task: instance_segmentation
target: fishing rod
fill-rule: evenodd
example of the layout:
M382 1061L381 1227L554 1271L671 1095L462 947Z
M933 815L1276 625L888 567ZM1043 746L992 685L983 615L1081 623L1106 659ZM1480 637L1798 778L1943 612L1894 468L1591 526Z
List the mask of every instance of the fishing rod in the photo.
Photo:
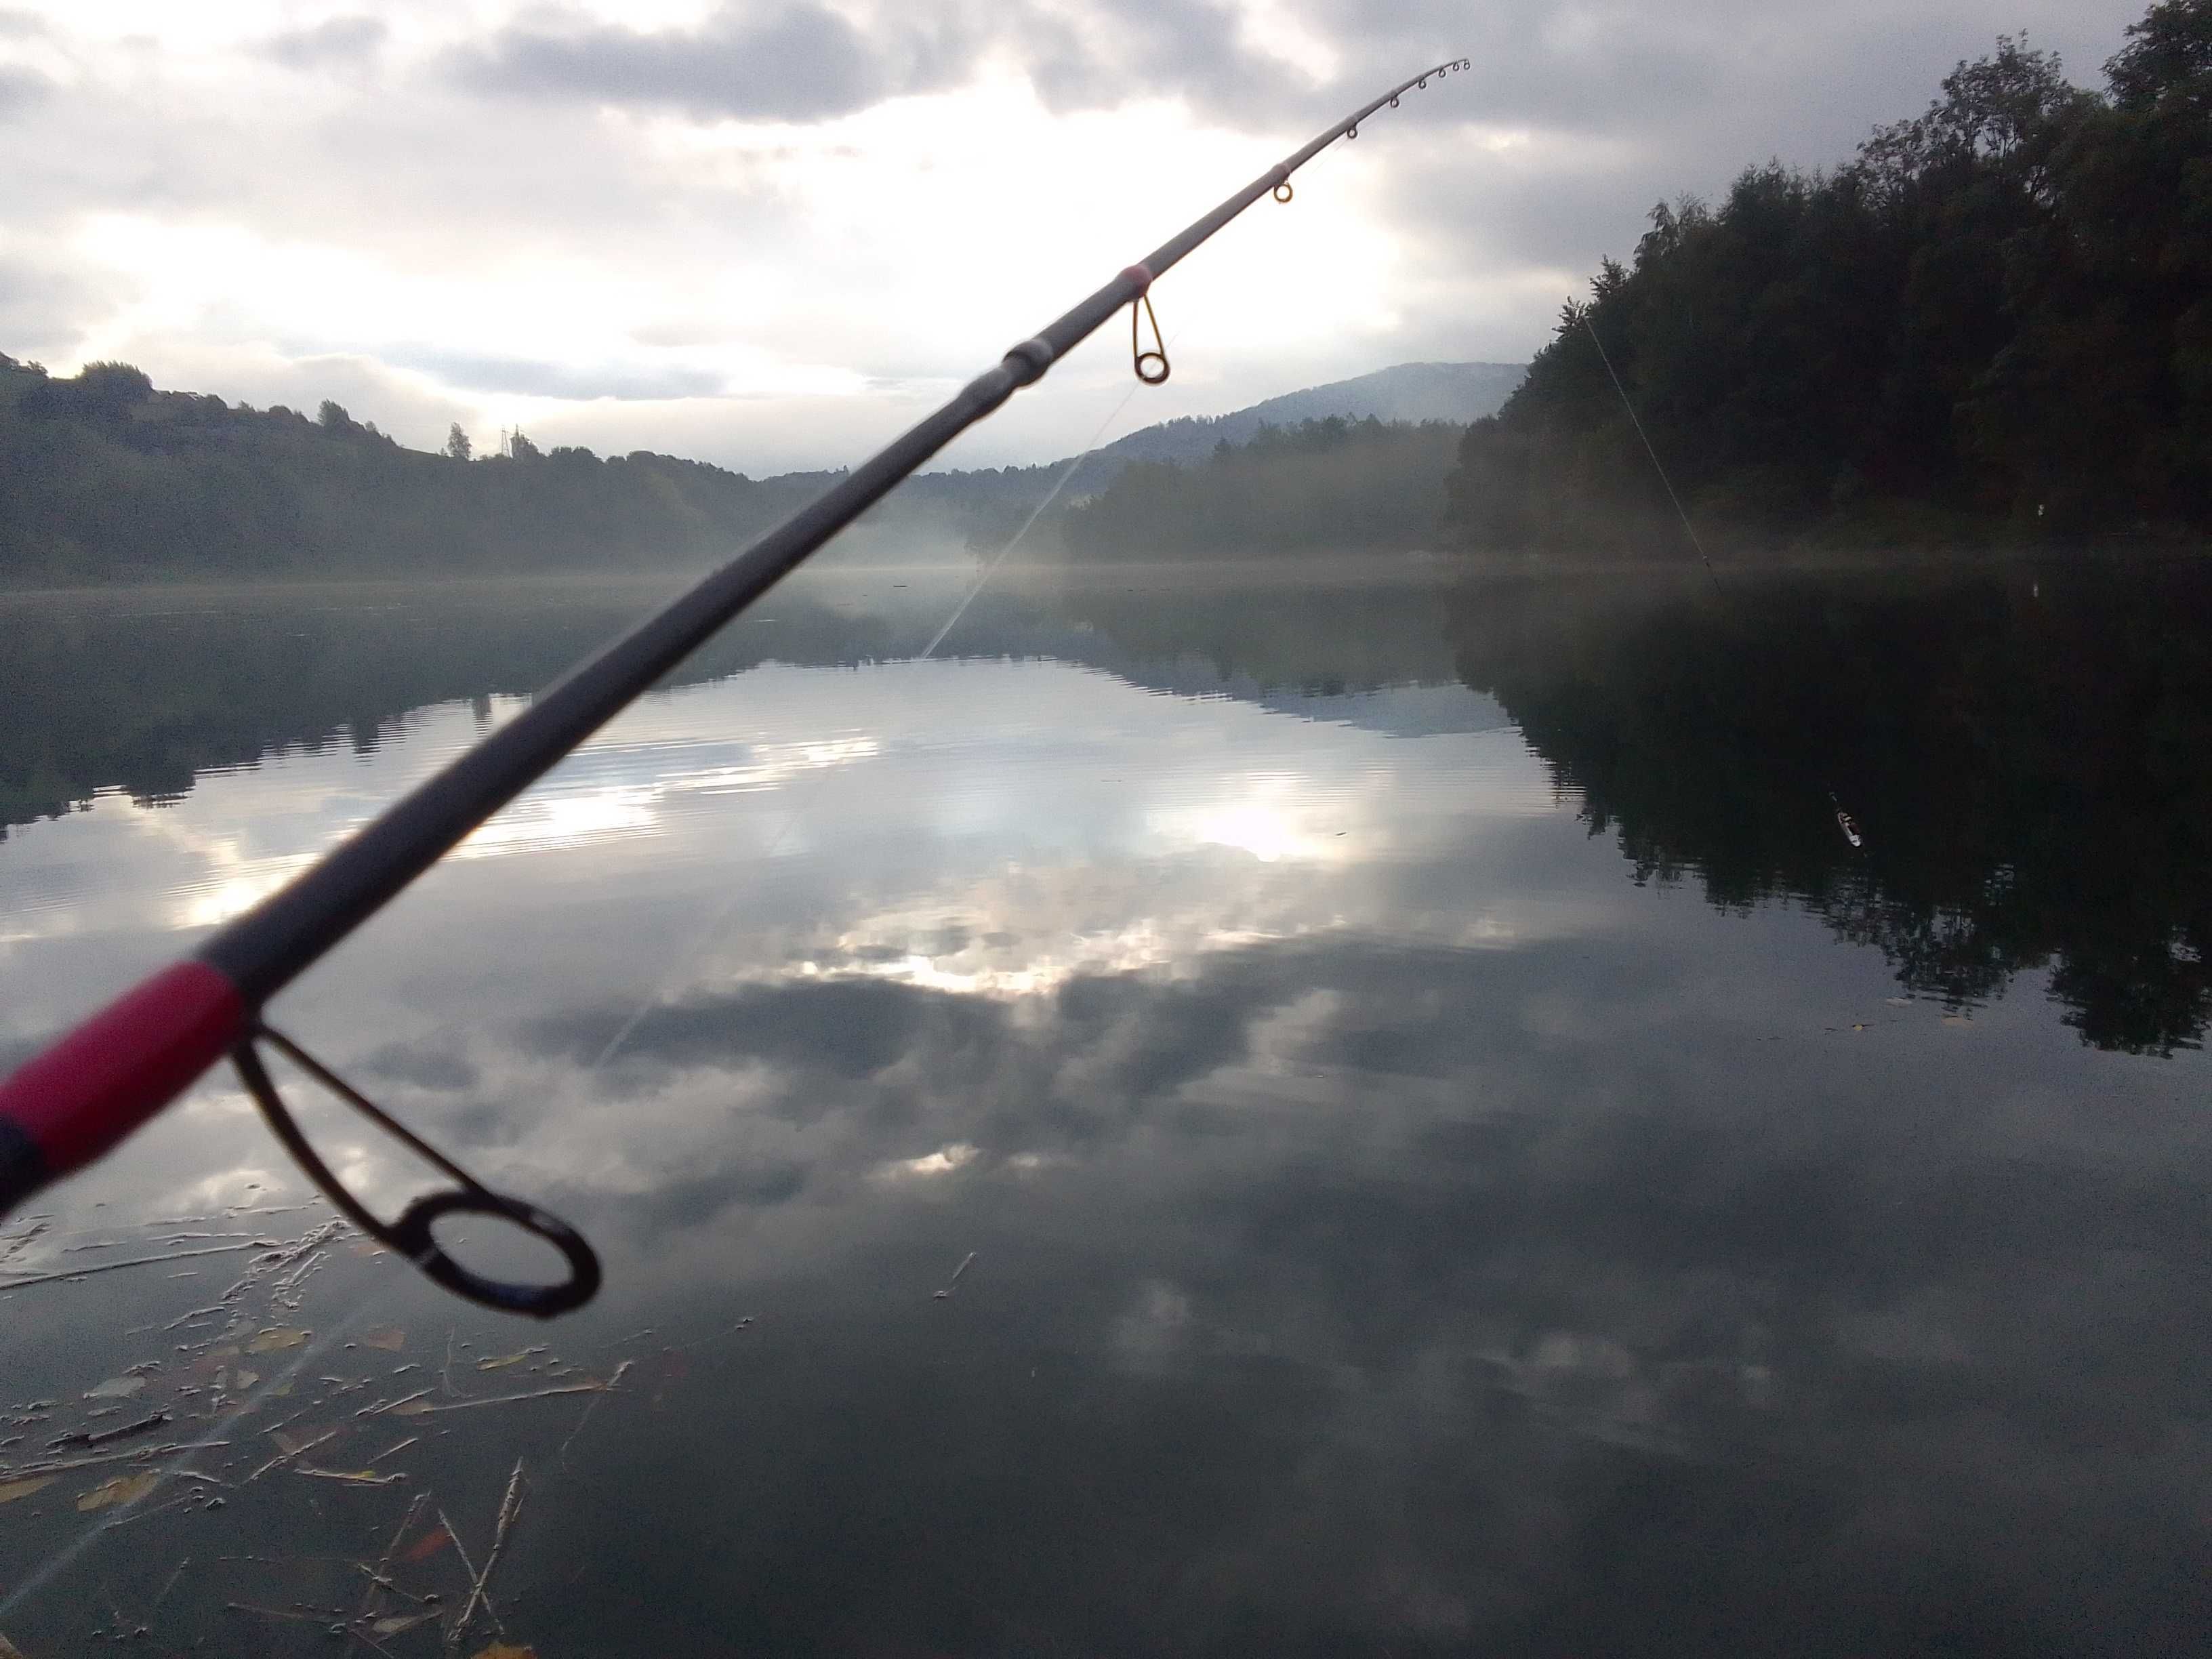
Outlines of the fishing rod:
M1145 385L1164 383L1170 368L1148 293L1156 281L1265 195L1291 201L1291 175L1339 138L1356 138L1361 121L1472 62L1456 58L1402 82L1331 127L1003 356L947 402L679 597L555 681L522 712L398 800L289 882L52 1043L0 1084L0 1216L49 1183L98 1158L172 1103L227 1053L275 1135L337 1208L365 1234L402 1253L436 1283L481 1305L547 1318L584 1304L596 1292L602 1273L595 1251L574 1228L526 1200L491 1190L389 1115L262 1017L265 1004L430 866L951 440L997 410L1122 308L1130 307L1133 369ZM295 1122L262 1055L270 1047L394 1139L441 1170L455 1184L413 1200L395 1221L381 1221L328 1168ZM479 1215L510 1223L550 1244L563 1256L567 1277L550 1284L489 1279L457 1262L433 1237L432 1224L452 1215ZM1139 335L1139 313L1152 329L1149 349Z

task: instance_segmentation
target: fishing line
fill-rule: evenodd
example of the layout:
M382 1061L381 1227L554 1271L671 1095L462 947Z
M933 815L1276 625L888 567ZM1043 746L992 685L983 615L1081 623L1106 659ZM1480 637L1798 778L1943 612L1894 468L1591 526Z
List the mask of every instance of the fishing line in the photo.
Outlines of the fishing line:
M210 998L215 988L206 979L197 980L190 988L185 988L185 973L189 973L185 964L179 964L179 969L173 969L169 975L160 975L142 986L133 998L140 998L137 1005L129 998L112 1006L107 1015L101 1015L101 1018L120 1018L124 1015L131 1015L135 1018L147 1018L158 1012L163 1015L174 1015L180 1012L176 1005L181 1000L205 1000L209 1006L191 1012L190 1023L179 1028L180 1036L177 1037L181 1053L174 1057L164 1055L155 1068L156 1072L162 1064L172 1068L188 1066L173 1079L165 1079L156 1075L145 1082L139 1082L136 1079L127 1079L124 1084L128 1108L142 1117L173 1097L189 1085L199 1069L204 1067L222 1042L231 1039L222 1033L222 1027L236 1021L239 1027L237 1054L241 1080L250 1094L260 1103L264 1114L275 1112L271 1121L276 1121L276 1117L285 1117L285 1129L290 1125L279 1103L273 1107L274 1090L264 1073L261 1073L261 1065L251 1045L261 1039L270 1042L289 1055L298 1064L329 1086L334 1087L343 1100L359 1109L366 1103L348 1086L322 1066L321 1063L289 1040L275 1036L258 1019L258 1002L264 1002L289 976L289 973L295 973L322 951L315 951L310 956L302 956L300 963L282 975L278 975L257 1001L257 1005L248 1017L240 1021L236 1011L243 1006L243 1000L234 987L224 987L219 998ZM1134 283L1134 291L1130 296L1130 338L1134 354L1134 371L1141 385L1158 385L1168 378L1168 346L1171 343L1159 334L1159 324L1152 316L1152 306L1148 294L1156 268L1162 270L1169 264L1173 264L1217 232L1248 206L1248 201L1239 204L1232 198L1232 204L1224 204L1224 208L1217 208L1212 216L1212 223L1200 222L1187 230L1182 235L1155 254L1155 268L1150 268L1146 265L1134 265L1123 272L1115 283L1101 292L1076 312L1070 312L1048 331L1064 330L1072 325L1088 308L1119 291L1119 285ZM1099 423L1091 437L1091 441L1075 458L1072 458L1053 482L1053 487L1044 493L1044 497L1030 510L1009 541L987 565L980 576L971 585L945 622L931 638L922 652L910 661L929 661L938 649L963 618L971 605L988 584L1012 553L1026 539L1033 528L1064 492L1078 470L1097 453L1106 433L1126 409L1137 391L1137 385L1130 385L1119 401ZM393 1297L402 1282L396 1279L354 1303L352 1308L337 1318L318 1340L310 1340L296 1359L270 1389L259 1391L244 1409L226 1420L222 1426L225 1429L241 1429L259 1416L263 1411L278 1398L288 1398L288 1395L281 1395L278 1389L287 1389L290 1383L307 1369L307 1365L320 1359L354 1329ZM33 1573L15 1586L3 1597L0 1597L0 1617L5 1617L21 1606L25 1597L36 1593L55 1579L55 1575L59 1575L88 1553L100 1537L111 1529L111 1526L133 1514L145 1500L142 1497L115 1507L115 1513L86 1526L79 1535L47 1555ZM0 1174L7 1177L7 1189L11 1197L19 1197L21 1193L34 1189L52 1177L46 1170L40 1170L35 1159L35 1151L31 1151L34 1145L27 1139L20 1139L23 1131L9 1123L9 1128L18 1136L18 1139L0 1145L0 1152L4 1152L4 1161L0 1161ZM1063 353L1067 346L1076 343L1097 325L1097 321L1090 321L1065 345L1058 345L1042 336L1023 343L1006 356L1006 362L1021 360L1029 369L1029 375L1023 380L1012 380L1006 392L1036 380L1053 359ZM665 1000L672 981L671 977L671 982L664 982L664 986L639 1006L602 1049L584 1074L589 1079L606 1065L633 1033L648 1012ZM1301 153L1273 170L1258 185L1255 185L1255 191L1267 191L1273 195L1276 201L1291 201L1291 191L1287 177L1297 166L1301 166L1325 149L1336 134L1333 131L1319 139L1316 139ZM767 856L772 856L803 818L830 781L830 769L826 769L810 793L794 805L769 846ZM219 1482L220 1478L197 1471L197 1448L194 1453L186 1458L184 1466L164 1472L164 1482L191 1482L197 1478L206 1482ZM343 1202L337 1195L337 1191L322 1182L316 1182L316 1168L322 1160L311 1156L302 1165L314 1186L325 1186L325 1194L347 1210L358 1210L358 1202L349 1194ZM374 1239L386 1239L392 1229L367 1214L357 1214L354 1218L354 1225L360 1225L366 1236ZM1137 337L1137 318L1134 314L1134 308L1140 301L1144 305L1144 313L1148 321L1152 321L1152 349L1146 353ZM712 923L704 932L699 943L702 947L707 937L721 930L737 905L737 895L726 901ZM427 1152L434 1162L446 1167L449 1172L456 1172L446 1159L409 1133L400 1130L400 1139L415 1147L418 1152ZM158 1101L149 1104L128 1098L128 1091L137 1088L163 1088L166 1081L166 1091ZM799 527L805 513L796 518L787 520L779 532L792 540L798 540L803 535L812 535L814 530L801 531ZM1409 82L1386 97L1392 109L1398 106L1398 94L1417 86L1427 86L1430 78L1424 75L1418 82ZM895 477L891 477L891 483L896 483L896 477L902 477L934 449L932 444L930 449L918 449L913 460L907 460L904 469ZM465 1192L472 1192L479 1197L495 1199L498 1195L483 1192L483 1188L477 1188L472 1179L462 1176L465 1181ZM895 447L915 447L922 437L922 429L916 429ZM1443 76L1453 69L1463 69L1465 60L1454 60L1450 64L1432 70L1433 76ZM396 1127L387 1117L372 1106L368 1113L388 1130ZM596 659L586 668L599 668L618 652L611 648L602 655L602 659ZM545 703L550 702L550 696L540 700L540 706L535 706L535 714L543 718L547 712ZM1344 131L1347 137L1358 137L1358 128L1355 122L1348 128L1337 128ZM790 560L793 565L804 557L811 546L805 546ZM869 463L869 467L874 467L892 452L884 452ZM498 809L498 805L494 805L477 821L482 823ZM565 690L578 677L571 677L571 681L562 681L562 686L557 686L555 690ZM288 1139L288 1144L294 1139L303 1141L303 1137L299 1137L299 1130L292 1130ZM823 531L813 543L817 544L835 531L833 526L831 531ZM403 1218L403 1224L416 1214L416 1207L412 1206ZM515 790L509 792L506 799L513 799L521 787L527 787L524 785L515 785ZM467 830L460 830L447 846L467 834ZM1380 106L1381 99L1362 113L1366 115ZM981 416L967 416L959 429L964 429L964 425ZM81 1040L91 1026L87 1026L77 1033L77 1040ZM941 411L938 418L948 418L952 410L950 406L948 411ZM13 1084L22 1082L22 1073L18 1073L18 1077L8 1080ZM858 507L852 507L844 516L848 518L858 510ZM580 738L571 738L568 746L573 750ZM205 1045L207 1049L206 1057L200 1057L199 1051ZM721 575L730 575L731 566L726 566ZM656 622L664 622L669 613L664 613ZM936 445L942 445L945 438L936 438ZM220 1447L206 1447L206 1451L216 1451ZM428 860L434 860L438 854L432 852ZM696 956L700 947L696 947L690 956ZM883 483L883 487L875 487L877 491L890 486ZM1003 391L999 400L1005 400L1006 394ZM690 598L699 598L699 590ZM373 909L377 905L369 905L367 909ZM164 1589L164 1598L168 1593L168 1589ZM757 545L757 551L766 544ZM588 1257L588 1248L584 1248L584 1251ZM738 604L732 609L744 607ZM514 739L514 732L507 737ZM322 949L328 949L326 941ZM340 929L341 937L345 929ZM385 894L385 898L389 898L389 894ZM92 1025L97 1026L97 1019ZM372 822L372 830L376 826ZM575 1437L571 1432L571 1440ZM440 1197L449 1197L448 1194ZM483 1300L477 1296L477 1301ZM592 1405L598 1405L597 1400ZM175 1583L175 1574L172 1580ZM519 721L525 724L530 721ZM774 576L767 580L775 580ZM670 611L675 611L674 605ZM382 899L375 902L383 902Z
M306 1346L293 1364L254 1395L243 1410L225 1419L208 1419L210 1428L240 1431L275 1401L292 1398L285 1392L310 1364L319 1361L408 1281L395 1273L384 1286L361 1299L335 1321L334 1328ZM128 1516L153 1495L151 1487L145 1495L112 1507L112 1511L87 1524L76 1538L57 1547L25 1579L0 1597L0 1620L10 1617L23 1601L82 1558L114 1522ZM234 1483L210 1474L185 1468L163 1471L163 1484L198 1480L228 1489ZM231 1448L208 1447L210 1452Z
M903 660L918 663L929 660L1013 551L1065 489L1078 471L1097 453L1105 435L1143 386L1132 383L1095 428L1086 447L1064 465L1052 485L960 599L918 655ZM730 895L677 961L681 964L627 1018L583 1073L587 1084L607 1064L652 1011L663 1005L680 979L688 975L713 939L720 934L746 896L741 890ZM781 826L759 857L764 862L774 860L790 834L805 821L837 769L826 767L805 794L793 803Z
M1085 447L1065 464L1052 485L981 573L918 655L904 661L928 661L1006 562L1066 489L1078 471L1103 447L1103 440L1140 391L1161 383L1139 374L1138 380L1126 386L1121 397L1097 424ZM683 968L671 972L659 988L636 1006L585 1071L583 1079L587 1084L614 1056L652 1011L664 1004L679 980L704 953L710 940L721 933L744 899L742 892L729 896L678 959ZM836 772L826 768L806 793L793 803L781 828L759 857L764 862L773 860L791 832L805 821ZM1185 312L1180 325L1163 341L1155 334L1161 356L1191 328L1190 314ZM913 727L890 734L895 738Z
M260 1044L282 1048L327 1087L334 1073L268 1031L260 1012L273 998L761 596L957 438L1036 381L1121 310L1145 302L1153 284L1271 191L1282 200L1291 176L1388 104L1472 63L1455 58L1397 84L1339 120L1002 355L944 403L679 595L557 678L520 711L177 960L139 981L0 1080L0 1210L99 1158L176 1100L210 1066L228 1055L283 1138L288 1115L273 1086L257 1087ZM455 1188L415 1200L394 1224L355 1214L380 1239L406 1241L410 1226L447 1213L497 1212L561 1250L571 1270L565 1284L512 1285L483 1279L426 1250L411 1257L447 1288L478 1303L548 1316L586 1300L599 1277L588 1243L535 1206L489 1190L447 1164ZM1157 382L1169 374L1164 341L1147 356L1132 319L1137 378ZM302 1164L312 1179L339 1203L331 1172Z
M1692 546L1701 562L1717 595L1727 601L1717 574L1662 463L1594 325L1590 307L1583 309L1582 320L1631 421ZM1833 789L1823 783L1823 789L1839 830L1853 849L1863 847L1863 836L1855 818L1839 802Z
M1717 594L1720 590L1719 580L1664 466L1592 323L1589 308L1583 311L1583 321L1637 434L1640 439L1692 545L1700 560Z

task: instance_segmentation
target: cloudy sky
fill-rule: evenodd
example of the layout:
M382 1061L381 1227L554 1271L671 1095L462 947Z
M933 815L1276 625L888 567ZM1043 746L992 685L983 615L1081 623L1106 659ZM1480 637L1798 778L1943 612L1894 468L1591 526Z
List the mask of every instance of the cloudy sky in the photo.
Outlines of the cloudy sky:
M164 385L309 408L326 395L424 448L457 419L483 440L520 424L542 441L672 450L759 473L854 460L1079 295L1375 90L1441 58L1469 55L1474 71L1437 84L1309 168L1291 210L1263 205L1157 290L1176 376L1135 398L1112 330L945 457L954 465L1040 461L1170 415L1218 412L1302 386L1414 359L1522 361L1598 255L1628 251L1653 200L1719 188L1747 161L1832 161L1879 121L1917 112L1952 63L2021 27L2091 84L2140 6L2129 0L1880 0L1847 9L1789 0L1725 0L1696 9L1582 0L605 0L348 3L262 0L185 8L154 0L53 0L0 9L0 349L65 372L94 357L136 361Z

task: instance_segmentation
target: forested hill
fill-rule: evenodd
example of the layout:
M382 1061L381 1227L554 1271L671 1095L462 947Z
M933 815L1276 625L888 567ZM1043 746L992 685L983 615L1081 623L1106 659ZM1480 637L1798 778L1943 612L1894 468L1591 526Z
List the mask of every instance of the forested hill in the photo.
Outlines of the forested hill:
M603 458L585 448L541 449L520 433L501 454L475 456L457 430L442 454L409 450L330 401L315 416L228 404L219 398L155 389L146 374L125 363L96 363L66 379L0 355L0 585L60 585L146 579L250 579L662 568L720 559L839 477L825 471L759 478L646 451ZM1407 427L1337 417L1364 409L1394 414L1497 404L1518 368L1423 363L1305 391L1204 422L1180 422L1133 434L1068 496L1098 495L1081 517L1085 547L1103 552L1313 545L1432 544L1459 426ZM912 479L838 544L838 552L866 561L938 557L964 545L995 550L1025 524L1066 465L926 473ZM1156 460L1124 483L1120 475L1157 441L1192 462L1191 477ZM1279 430L1261 413L1329 410L1330 420ZM1253 453L1225 448L1231 435L1255 438ZM1036 540L1049 543L1059 521L1048 520Z
M1267 428L1286 429L1333 418L1412 424L1443 422L1462 426L1497 411L1527 374L1526 365L1484 362L1416 362L1400 364L1362 376L1291 392L1218 416L1184 416L1140 428L1099 448L1070 482L1079 494L1103 489L1133 462L1170 462L1183 465L1206 461L1222 445L1250 445Z
M1436 549L1445 538L1446 479L1463 429L1458 423L1348 421L1334 416L1284 427L1262 426L1241 447L1221 440L1204 463L1185 467L1164 461L1133 461L1097 493L1062 510L1048 526L1063 548L1078 557L1110 559L1358 553Z
M719 553L775 520L796 493L705 465L647 453L602 460L586 449L538 450L523 438L511 455L470 461L462 439L453 455L410 451L325 401L316 421L284 408L255 411L188 392L155 391L144 373L124 364L94 364L67 380L0 357L0 581L88 581L146 576L242 578L404 572L460 574L585 563L599 568L648 568Z
M2201 536L2212 526L2212 0L2166 0L2130 27L2100 91L2069 85L2055 58L2006 38L1992 57L1959 64L1924 115L1878 129L1847 166L1811 175L1771 165L1745 172L1717 207L1687 200L1656 209L1629 265L1607 259L1499 415L1469 428L1452 483L1454 521L1474 547L1618 551L1682 547L1683 539L1600 352L1608 355L1695 521L1765 544L1792 535L1850 541L2068 538L2148 532Z

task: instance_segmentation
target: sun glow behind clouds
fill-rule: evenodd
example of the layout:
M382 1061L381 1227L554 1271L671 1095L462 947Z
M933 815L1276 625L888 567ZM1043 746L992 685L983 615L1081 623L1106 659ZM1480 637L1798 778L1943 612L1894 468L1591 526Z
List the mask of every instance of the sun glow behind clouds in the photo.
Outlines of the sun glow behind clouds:
M977 1146L965 1142L950 1144L926 1155L886 1163L875 1170L876 1179L890 1182L924 1180L951 1174L974 1162L979 1154Z
M1152 826L1166 837L1243 851L1264 864L1286 860L1318 863L1350 863L1361 849L1352 847L1345 810L1351 803L1311 781L1291 776L1262 775L1238 780L1238 794L1226 801L1174 805L1152 814Z
M61 248L94 289L116 296L47 362L63 373L99 356L141 361L162 381L268 402L288 368L344 358L359 372L331 389L407 443L434 448L453 412L478 435L519 424L552 441L701 452L700 428L720 408L724 447L760 414L744 404L825 404L761 453L720 458L759 472L800 460L773 451L850 427L813 462L850 460L848 445L946 390L1304 137L1233 131L1175 98L1088 112L1054 113L1018 71L986 58L967 85L890 100L820 123L713 119L611 106L561 115L519 109L492 158L500 221L422 235L441 186L426 154L443 113L362 186L387 210L381 225L358 225L334 206L350 192L326 106L289 80L275 90L261 149L295 142L332 171L328 189L276 216L282 191L179 200L157 194L86 202L42 244ZM1153 416L1195 412L1234 397L1207 388L1243 354L1308 349L1394 326L1393 259L1361 155L1332 151L1303 176L1295 212L1261 204L1156 291L1169 337L1206 343ZM524 170L536 131L551 155L587 145L583 187L624 193L633 222L611 242L538 207ZM1069 427L1020 446L1054 453L1097 423L1096 392L1127 373L1109 332L1108 348L1080 354L1030 406L1033 420ZM203 99L198 120L229 131Z
M1276 160L1284 146L1208 124L1179 100L1139 103L1107 112L1053 114L1024 78L997 71L954 92L891 100L838 119L808 125L611 116L660 167L696 190L766 190L797 214L809 243L842 252L842 270L787 264L765 271L750 302L764 319L826 329L837 313L851 322L890 302L891 318L929 325L915 341L882 347L903 354L957 340L962 354L945 366L977 367L1022 319L1076 297ZM1203 315L1216 345L1248 345L1303 331L1323 295L1337 319L1382 316L1381 235L1350 156L1316 165L1295 224L1262 213L1238 224L1162 289L1188 315Z
M86 341L83 358L124 353L149 337L222 336L237 343L377 356L390 372L436 388L465 392L472 362L542 362L552 340L577 387L676 374L720 380L721 391L750 396L847 396L863 389L861 377L837 365L800 362L767 343L735 337L689 341L678 351L639 343L635 320L663 309L660 286L651 277L592 261L532 252L526 264L507 270L495 254L471 272L411 270L366 250L270 238L245 226L106 213L86 219L75 239L77 253L122 279L137 296ZM574 399L510 394L485 401L486 418L505 425L571 405Z

